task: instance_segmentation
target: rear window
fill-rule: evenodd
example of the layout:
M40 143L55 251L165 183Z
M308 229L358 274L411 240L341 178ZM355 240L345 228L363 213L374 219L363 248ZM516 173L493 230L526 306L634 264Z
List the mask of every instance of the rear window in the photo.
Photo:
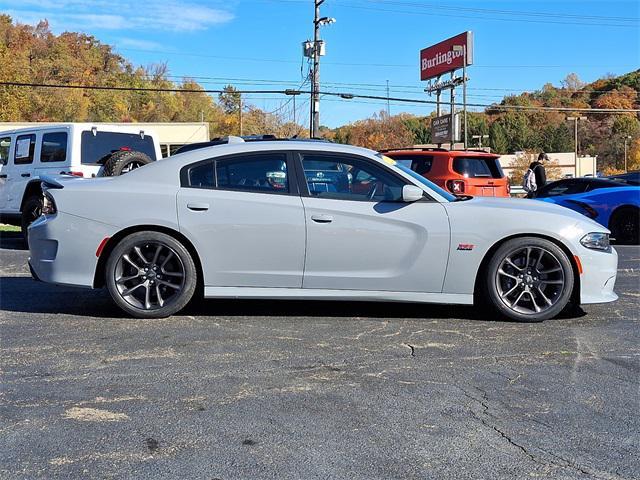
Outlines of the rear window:
M433 155L401 155L395 156L392 154L385 154L395 160L402 165L422 175L426 174L431 170L433 162Z
M454 157L453 162L453 170L461 175L470 178L503 178L504 176L502 169L497 158L471 157Z
M153 161L157 160L153 140L151 136L145 134L144 138L137 134L106 132L97 131L95 135L90 131L83 131L81 137L81 156L83 164L92 164L101 163L114 152L124 149L141 152L147 154Z

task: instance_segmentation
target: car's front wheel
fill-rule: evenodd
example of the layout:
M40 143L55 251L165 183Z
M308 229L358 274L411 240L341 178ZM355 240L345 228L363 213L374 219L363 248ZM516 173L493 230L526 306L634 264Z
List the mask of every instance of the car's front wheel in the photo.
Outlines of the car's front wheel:
M556 316L563 310L571 298L574 282L574 273L570 260L563 250L551 241L534 237L524 237L510 240L500 246L489 261L485 274L485 288L488 299L498 313L510 319L526 322L539 322Z
M178 312L189 302L195 292L197 281L197 270L191 254L179 241L167 234L151 231L144 231L131 234L120 241L112 251L107 261L105 282L109 292L115 303L126 312L135 317L142 318L163 318Z

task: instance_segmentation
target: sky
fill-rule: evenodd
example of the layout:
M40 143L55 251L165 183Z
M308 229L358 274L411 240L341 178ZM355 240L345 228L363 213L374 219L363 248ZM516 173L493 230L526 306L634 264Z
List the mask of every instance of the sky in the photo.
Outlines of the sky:
M422 91L427 84L420 81L419 50L462 32L472 30L474 37L474 65L468 68L468 103L485 104L499 101L505 95L538 89L548 82L558 85L572 71L587 83L609 74L621 74L640 68L640 4L639 0L612 1L574 0L515 1L467 0L325 0L320 15L336 18L336 23L322 27L321 35L326 44L326 55L321 60L320 72L321 90L387 96L387 81L391 97L435 100ZM166 62L173 79L194 78L206 88L218 89L229 83L240 89L280 90L302 86L310 69L302 54L301 42L313 36L313 0L157 0L135 1L113 0L0 0L0 10L20 22L32 24L47 18L54 33L84 31L109 44L136 66ZM321 98L321 124L334 127L365 118L388 107L385 100ZM247 94L244 101L292 120L308 125L308 96L297 96L295 112L291 98L282 95ZM402 112L425 115L434 109L432 105L390 104L391 115Z

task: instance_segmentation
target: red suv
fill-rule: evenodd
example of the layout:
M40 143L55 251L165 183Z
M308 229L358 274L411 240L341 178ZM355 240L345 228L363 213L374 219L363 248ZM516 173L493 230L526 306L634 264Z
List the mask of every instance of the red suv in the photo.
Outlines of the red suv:
M399 162L447 190L456 195L493 196L506 197L510 196L510 188L508 179L504 174L499 162L499 155L489 153L482 151L465 150L453 151L437 148L404 148L406 149L389 150L382 152L387 156Z

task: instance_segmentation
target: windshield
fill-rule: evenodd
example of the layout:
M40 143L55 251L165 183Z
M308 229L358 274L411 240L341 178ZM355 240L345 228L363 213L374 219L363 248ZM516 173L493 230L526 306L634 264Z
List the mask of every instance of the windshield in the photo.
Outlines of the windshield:
M415 172L406 166L384 155L380 154L379 153L379 157L388 164L406 173L416 180L420 183L426 186L448 201L456 201L456 196L446 191L434 183L427 179L421 175Z

